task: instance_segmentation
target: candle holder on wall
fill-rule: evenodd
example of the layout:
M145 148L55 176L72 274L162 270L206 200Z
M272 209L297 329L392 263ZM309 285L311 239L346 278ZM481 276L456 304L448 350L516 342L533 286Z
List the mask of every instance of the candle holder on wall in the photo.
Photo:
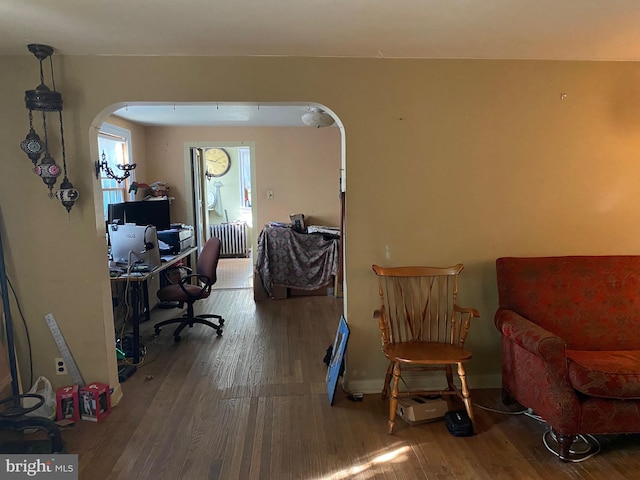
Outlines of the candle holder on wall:
M101 162L96 161L95 164L96 179L100 179L100 172L103 171L105 176L110 179L114 180L119 184L126 179L130 177L131 171L136 169L137 163L127 164L117 164L116 167L124 173L121 175L117 175L109 165L105 152L103 151L101 155Z

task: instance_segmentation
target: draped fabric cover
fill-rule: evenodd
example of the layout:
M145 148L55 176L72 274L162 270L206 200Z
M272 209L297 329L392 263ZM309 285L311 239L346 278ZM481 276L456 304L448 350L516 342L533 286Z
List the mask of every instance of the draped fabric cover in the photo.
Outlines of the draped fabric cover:
M313 234L299 233L286 226L276 226L266 225L259 236L256 268L261 277L264 287L268 294L272 295L272 286L276 285L303 290L314 290L332 284L333 276L337 275L339 266L339 240L334 238L326 238L321 234Z

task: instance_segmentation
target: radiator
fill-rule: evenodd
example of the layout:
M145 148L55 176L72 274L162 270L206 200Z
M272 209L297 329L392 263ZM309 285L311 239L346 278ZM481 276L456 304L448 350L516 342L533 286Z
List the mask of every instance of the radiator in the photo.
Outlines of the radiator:
M221 257L248 257L249 253L248 226L246 222L233 222L227 223L211 225L211 236L219 238L221 242Z

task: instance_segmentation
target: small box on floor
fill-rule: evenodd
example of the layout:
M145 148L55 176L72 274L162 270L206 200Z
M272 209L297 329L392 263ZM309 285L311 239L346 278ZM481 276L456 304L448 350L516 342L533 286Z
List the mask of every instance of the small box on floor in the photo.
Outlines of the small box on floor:
M473 425L470 418L465 410L454 410L446 413L445 417L445 421L448 431L454 436L470 436L474 434Z
M76 422L80 420L79 393L79 388L76 384L72 386L61 387L56 390L57 420L68 419Z
M443 418L448 410L448 402L441 397L432 397L416 396L412 397L402 398L398 399L397 414L404 420L411 425Z
M82 419L92 421L99 422L111 413L110 396L110 390L108 385L96 382L80 387L79 393L80 401L80 408Z

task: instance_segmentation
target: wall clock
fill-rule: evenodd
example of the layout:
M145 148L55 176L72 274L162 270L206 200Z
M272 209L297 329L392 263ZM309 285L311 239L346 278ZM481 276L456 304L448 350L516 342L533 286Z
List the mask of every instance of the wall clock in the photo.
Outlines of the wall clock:
M222 148L209 148L205 150L204 154L207 172L206 173L207 178L216 177L220 177L224 175L229 171L231 164L230 157L227 151Z

